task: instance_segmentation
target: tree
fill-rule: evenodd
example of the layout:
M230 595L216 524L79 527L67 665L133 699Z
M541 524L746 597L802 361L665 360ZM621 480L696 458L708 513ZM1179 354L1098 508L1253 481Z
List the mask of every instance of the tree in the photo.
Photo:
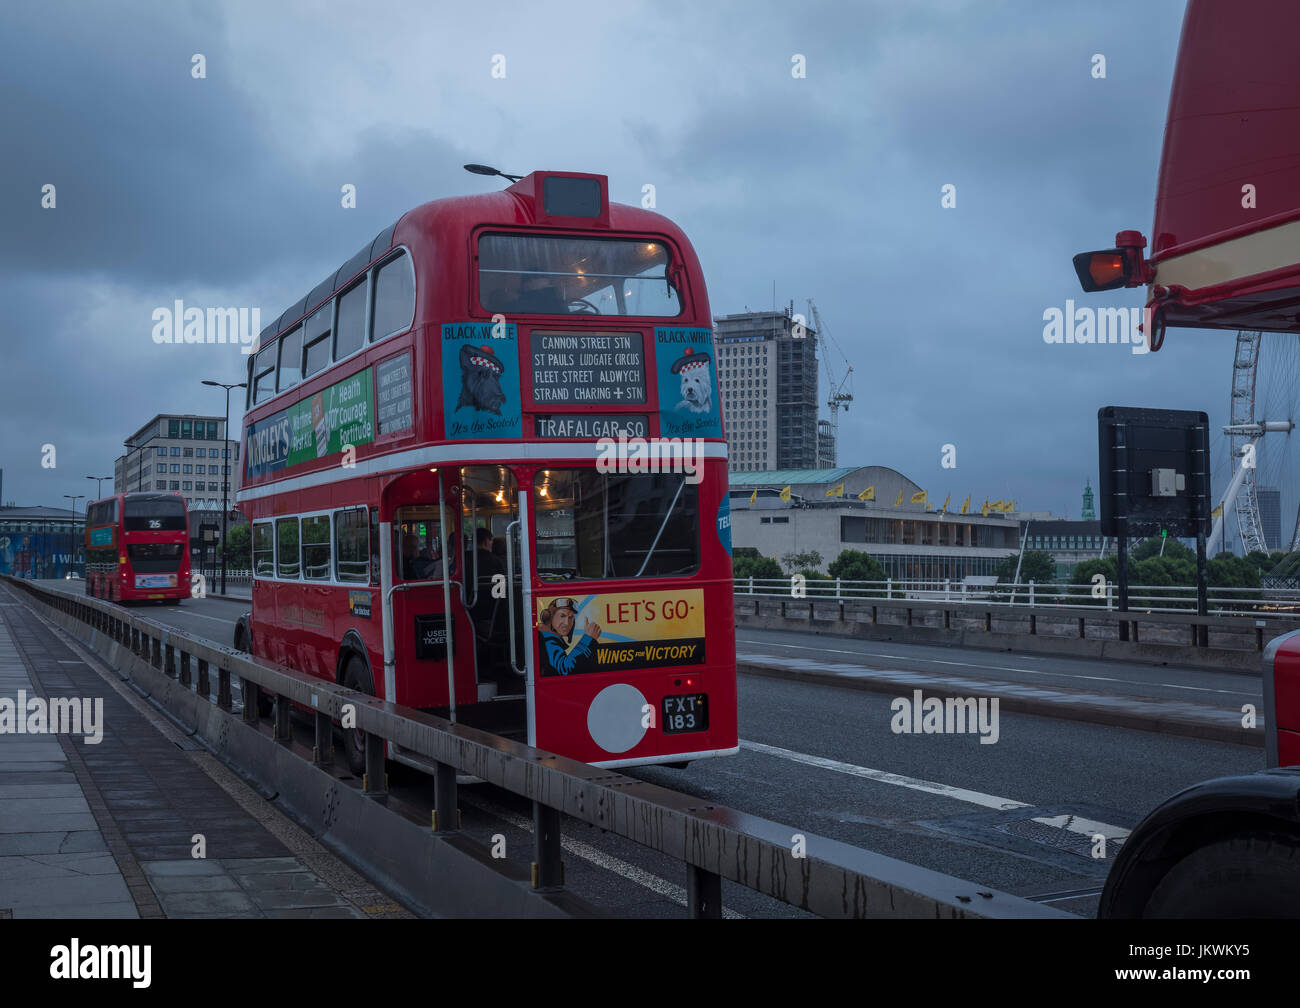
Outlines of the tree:
M1117 567L1116 558L1112 556L1087 560L1076 565L1071 576L1071 584L1077 586L1070 589L1072 595L1082 597L1078 600L1086 604L1106 605L1106 586L1113 585L1117 579ZM1099 574L1105 579L1101 584L1101 597L1094 597L1093 591L1094 587L1093 578Z
M1207 563L1207 584L1216 587L1239 588L1258 588L1260 584L1260 571L1249 558L1240 558L1230 554L1222 554Z
M1157 536L1147 538L1131 547L1129 551L1130 562L1135 563L1149 558L1156 557L1166 560L1186 560L1194 564L1196 556L1195 552L1173 537L1165 538L1162 554L1162 538Z
M798 553L788 552L781 557L781 563L793 571L808 568L816 569L820 567L823 559L820 553L816 551L807 551Z
M1032 580L1037 584L1053 584L1056 578L1054 557L1049 553L1041 551L1026 551L1020 565L1018 580L1023 585ZM1017 579L1016 572L1019 555L1014 553L1000 561L994 571L998 580L1010 583Z
M776 579L782 579L785 575L776 561L768 557L739 556L733 562L733 574L735 578Z
M828 566L828 572L831 577L851 581L887 581L887 575L882 565L872 556L864 552L856 550L845 550Z
M1262 572L1269 570L1277 564L1263 551L1256 550L1248 553L1244 559L1257 569L1257 571ZM1220 557L1225 556L1225 554L1220 554Z
M251 569L251 533L249 524L237 524L228 528L223 550L228 568L246 570Z

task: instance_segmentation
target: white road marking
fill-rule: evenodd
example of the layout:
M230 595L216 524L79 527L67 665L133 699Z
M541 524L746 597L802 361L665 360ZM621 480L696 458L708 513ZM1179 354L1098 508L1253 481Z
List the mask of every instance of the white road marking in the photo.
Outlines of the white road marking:
M214 622L216 622L233 629L235 622L234 620L217 618L208 616L194 612L175 613L176 618L186 618L190 617L208 620ZM179 627L181 624L169 624Z
M997 810L1012 810L1020 808L1033 808L1031 804L954 786L874 769L741 739L741 748L845 774L953 799ZM1100 833L1112 840L1128 837L1128 829L1068 815L1037 817L1033 821L1050 826L1088 835Z
M687 906L687 895L685 889L622 860L599 850L583 842L565 837L561 839L563 848L574 855L610 872L622 876L647 888L654 892L683 906ZM460 800L481 810L523 831L532 833L533 823L492 802L476 796L472 797L462 792ZM724 907L723 914L726 919L744 919L744 915Z
M743 639L738 637L736 642L763 647L775 647L813 651L819 654L841 654L864 658L882 658L899 661L913 661L960 667L1007 671L1061 678L1114 683L1141 686L1160 686L1166 688L1234 696L1257 697L1258 693L1189 686L1178 684L1136 681L1110 677L1077 674L1055 673L1040 669L1030 669L982 664L974 662L942 660L911 655L901 655L778 643L763 640Z

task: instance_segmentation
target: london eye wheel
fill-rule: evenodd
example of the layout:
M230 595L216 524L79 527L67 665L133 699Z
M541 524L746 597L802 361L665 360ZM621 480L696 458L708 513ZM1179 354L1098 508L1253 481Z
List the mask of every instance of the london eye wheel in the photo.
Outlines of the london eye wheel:
M1300 339L1296 335L1255 331L1239 331L1234 352L1229 424L1224 430L1229 470L1217 485L1231 488L1235 477L1240 484L1234 497L1224 501L1224 521L1233 513L1243 553L1300 550L1300 511L1294 523L1284 523L1281 516L1290 513L1285 507L1300 505L1299 468L1290 457L1296 447L1286 434L1292 431L1300 402Z

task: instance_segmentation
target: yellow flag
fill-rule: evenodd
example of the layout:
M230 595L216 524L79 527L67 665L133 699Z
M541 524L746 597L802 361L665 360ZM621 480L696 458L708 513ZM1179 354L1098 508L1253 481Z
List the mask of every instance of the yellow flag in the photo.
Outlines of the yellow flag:
M940 513L945 515L950 503L951 495L949 494L946 498L942 509Z
M750 506L752 507L756 505L757 491L756 488L751 495L749 502Z
M903 500L904 492L900 490L898 497L894 506L897 507L901 506Z
M859 500L864 502L868 501L872 501L875 499L874 486L869 486L857 496Z
M1008 500L1004 505L1002 509L1003 513L1010 513L1015 511L1015 504L1014 500Z
M981 512L982 516L986 517L989 515L990 507L989 503L986 499L982 507Z
M991 511L999 512L1003 510L1004 504L1003 500L1000 499L988 505L988 509Z
M964 515L969 513L969 508L971 499L969 495L963 503L959 512Z
M844 494L844 484L843 482L827 490L824 496L843 498Z
M925 505L927 502L927 491L922 490L913 494L910 498L910 503L915 504L920 504Z
M780 500L785 503L789 503L791 499L791 485L786 485L779 495Z
M1222 505L1218 505L1211 513L1211 517L1221 517L1223 513L1223 509Z

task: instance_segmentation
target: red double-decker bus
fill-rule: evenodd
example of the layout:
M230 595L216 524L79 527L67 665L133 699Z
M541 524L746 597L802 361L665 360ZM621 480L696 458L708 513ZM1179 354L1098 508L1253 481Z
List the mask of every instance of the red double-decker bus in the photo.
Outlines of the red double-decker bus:
M684 762L737 752L736 677L726 459L706 288L695 253L680 228L655 212L610 203L604 175L537 171L493 194L435 200L406 213L263 331L249 363L244 466L238 501L252 523L253 609L237 626L235 645L277 663L602 766ZM365 738L346 732L348 759L361 768ZM410 754L390 745L389 758L419 766Z
M148 600L177 604L191 594L188 517L184 498L177 494L133 492L115 495L92 503L87 508L85 532L86 573L85 590L87 595L117 602Z

